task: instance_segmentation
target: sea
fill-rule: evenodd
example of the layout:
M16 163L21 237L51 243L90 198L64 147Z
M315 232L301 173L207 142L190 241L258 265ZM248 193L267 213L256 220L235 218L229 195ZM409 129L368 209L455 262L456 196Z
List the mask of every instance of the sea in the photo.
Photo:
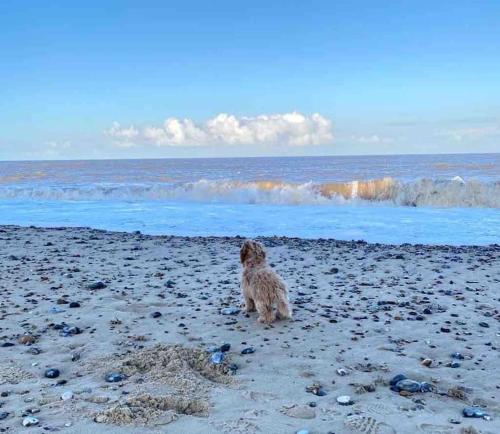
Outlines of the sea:
M282 236L308 238L329 238L391 244L411 243L417 244L484 245L500 243L500 154L456 154L440 155L351 156L173 159L0 162L0 224L53 227L88 227L117 231L140 231L146 234L197 236Z

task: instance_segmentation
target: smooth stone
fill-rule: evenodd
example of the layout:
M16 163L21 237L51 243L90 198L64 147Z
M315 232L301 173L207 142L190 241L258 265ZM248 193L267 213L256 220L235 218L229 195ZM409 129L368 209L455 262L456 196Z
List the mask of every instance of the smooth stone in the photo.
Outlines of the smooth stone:
M97 281L97 282L87 285L87 289L91 290L95 290L107 288L105 287L108 286L101 281Z
M213 364L221 364L224 359L224 353L220 351L217 351L212 354L210 359Z
M464 417L473 418L483 418L488 416L488 414L484 412L481 408L477 407L465 407L462 412Z
M451 354L451 357L455 359L462 360L465 358L462 354L458 352L455 352Z
M155 313L154 311L151 315L152 318L158 318L162 316L162 313L157 311Z
M72 399L74 395L73 394L71 391L67 391L63 393L62 392L61 398L63 401L67 401Z
M65 325L60 332L60 336L65 337L81 334L81 329L76 326L71 326Z
M125 379L125 375L117 372L110 372L105 375L105 381L111 383L120 382L124 380Z
M79 308L81 306L79 302L70 302L69 304L69 308Z
M23 419L22 424L24 427L28 427L37 425L39 424L39 420L36 418L32 416L28 416Z
M241 354L251 354L255 352L255 349L252 347L246 347L248 348L244 348L241 352Z
M461 366L459 362L455 361L453 361L452 363L451 361L450 367L453 368L459 368Z
M60 373L59 369L54 368L50 368L45 371L44 376L47 378L53 379L59 377Z
M343 405L352 405L353 403L353 402L350 396L346 395L338 396L336 400L338 404Z
M229 307L221 309L221 314L224 315L235 315L239 313L240 311L240 309L235 307Z
M228 343L224 343L219 349L219 351L224 353L229 351L231 347L232 346Z
M399 381L407 379L407 377L406 376L402 374L398 374L390 380L390 386L395 386Z
M9 415L9 413L7 412L0 412L0 420L2 420L6 419Z

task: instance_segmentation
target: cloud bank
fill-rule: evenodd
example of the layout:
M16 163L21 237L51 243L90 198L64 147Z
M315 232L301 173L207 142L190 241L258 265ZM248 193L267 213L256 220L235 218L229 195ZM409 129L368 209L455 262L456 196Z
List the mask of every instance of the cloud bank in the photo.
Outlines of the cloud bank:
M196 123L190 119L167 118L161 125L138 128L133 126L123 127L117 122L104 132L106 136L112 138L116 146L129 147L146 144L162 147L229 145L291 146L296 147L330 144L333 140L332 125L330 120L317 113L308 116L297 112L292 112L281 114L265 114L253 117L238 117L234 115L222 113L202 123Z

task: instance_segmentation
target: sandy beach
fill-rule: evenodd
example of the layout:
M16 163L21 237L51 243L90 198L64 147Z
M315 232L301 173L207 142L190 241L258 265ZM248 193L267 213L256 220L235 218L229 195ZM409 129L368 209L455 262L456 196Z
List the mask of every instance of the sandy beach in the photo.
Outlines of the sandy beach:
M228 307L241 307L239 250L242 238L191 238L108 232L83 228L44 229L1 226L0 233L0 432L133 433L294 433L300 430L312 433L490 433L500 433L500 246L466 247L410 245L393 246L330 240L307 240L287 238L260 238L267 250L269 262L288 284L295 321L280 321L269 327L256 322L256 314L232 313ZM429 385L428 392L391 391L390 380L398 374ZM468 406L478 406L490 417L466 419L461 413ZM348 405L339 405L337 397L349 395ZM214 353L223 359L214 364Z

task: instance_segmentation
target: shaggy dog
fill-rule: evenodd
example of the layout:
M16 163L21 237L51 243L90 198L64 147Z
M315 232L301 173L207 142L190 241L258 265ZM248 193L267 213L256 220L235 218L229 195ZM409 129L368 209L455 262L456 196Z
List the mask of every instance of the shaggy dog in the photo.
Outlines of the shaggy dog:
M252 312L257 310L259 316L258 320L263 323L270 324L277 318L281 319L292 318L292 313L288 300L286 287L282 279L266 264L266 253L263 246L258 242L251 240L246 240L243 244L240 251L240 257L243 267L241 287L245 303L246 312ZM273 306L276 302L277 308L277 316L273 311Z

